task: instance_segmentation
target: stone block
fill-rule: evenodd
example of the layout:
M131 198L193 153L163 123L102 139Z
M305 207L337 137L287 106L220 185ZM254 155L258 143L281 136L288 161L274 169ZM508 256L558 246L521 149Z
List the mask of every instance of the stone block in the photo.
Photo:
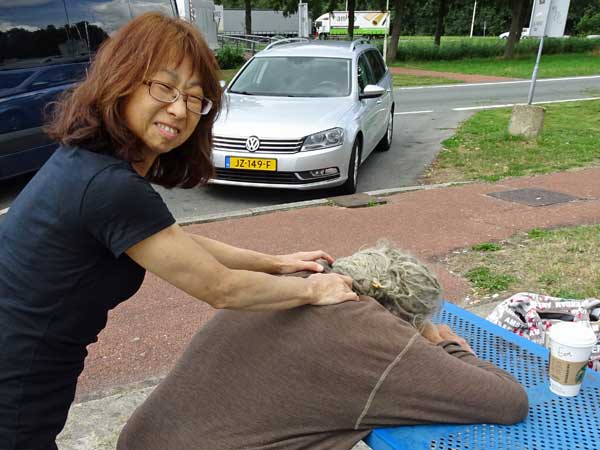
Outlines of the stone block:
M531 105L515 105L513 109L511 118L509 124L509 134L515 136L522 136L528 139L534 139L538 137L543 128L545 110L543 107Z

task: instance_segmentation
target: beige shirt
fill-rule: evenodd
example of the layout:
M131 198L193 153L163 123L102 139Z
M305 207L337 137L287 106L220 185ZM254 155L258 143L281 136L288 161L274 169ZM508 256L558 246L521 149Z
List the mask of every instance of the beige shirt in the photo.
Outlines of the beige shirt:
M447 342L436 346L423 339L411 325L393 315L371 298L363 297L363 301L323 307L307 306L287 311L252 313L247 312L221 311L198 332L180 360L168 376L136 411L120 436L118 450L350 449L374 427L437 422L458 423L513 423L521 420L528 412L527 394L511 375L461 349L457 344Z

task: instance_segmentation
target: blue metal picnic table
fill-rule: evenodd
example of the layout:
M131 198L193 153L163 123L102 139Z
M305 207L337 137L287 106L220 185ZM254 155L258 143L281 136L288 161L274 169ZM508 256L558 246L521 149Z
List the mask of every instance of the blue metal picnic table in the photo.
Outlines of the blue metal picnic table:
M548 371L548 350L446 301L435 321L449 325L456 333L466 338L480 358L491 362L512 374L526 389L530 405L528 417L522 423L510 426L486 424L468 425L419 425L376 429L364 440L373 450L491 450L495 449L510 450L600 450L600 374L588 369L578 396L569 398L557 396L549 390Z

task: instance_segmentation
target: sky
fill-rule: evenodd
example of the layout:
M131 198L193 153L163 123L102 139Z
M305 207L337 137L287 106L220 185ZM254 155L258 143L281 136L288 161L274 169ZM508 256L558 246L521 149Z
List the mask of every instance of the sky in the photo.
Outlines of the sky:
M1 0L0 5L0 31L5 31L11 28L18 27L31 31L46 27L50 24L60 28L67 23L65 11L66 6L70 24L85 20L100 27L109 34L113 32L132 17L150 10L157 10L170 15L172 14L171 1L167 0Z

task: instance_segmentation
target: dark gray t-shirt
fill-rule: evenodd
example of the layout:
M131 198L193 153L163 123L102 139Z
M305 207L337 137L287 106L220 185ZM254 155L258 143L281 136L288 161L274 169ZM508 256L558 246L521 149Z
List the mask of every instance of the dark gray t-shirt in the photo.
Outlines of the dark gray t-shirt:
M97 335L105 327L108 311L134 294L142 283L146 271L123 253L131 246L174 223L174 219L149 182L135 172L129 163L110 156L79 149L60 147L18 196L0 226L0 444L0 448L13 448L3 440L14 427L38 428L40 434L39 420L45 423L54 420L44 417L52 410L52 416L66 414L76 379L82 369L87 345L97 340ZM60 399L51 397L61 391Z

